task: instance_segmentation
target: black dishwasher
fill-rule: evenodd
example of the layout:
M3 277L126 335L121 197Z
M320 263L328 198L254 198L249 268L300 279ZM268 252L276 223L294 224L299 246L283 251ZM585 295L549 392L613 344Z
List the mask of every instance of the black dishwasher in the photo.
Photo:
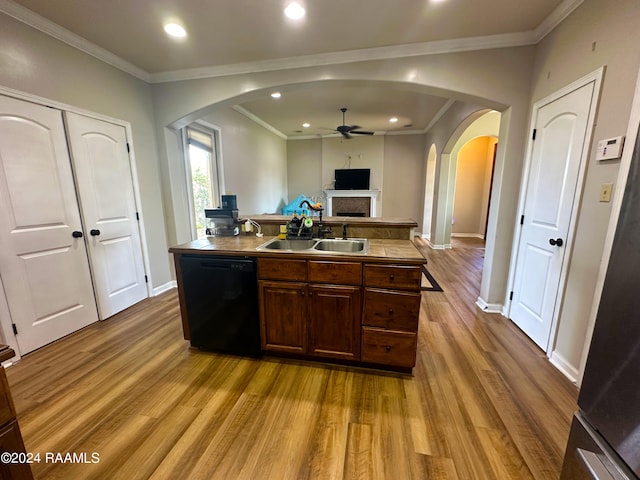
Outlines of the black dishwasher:
M191 346L205 350L257 357L261 354L259 323L256 264L255 259L246 257L227 257L196 255L182 255L180 259L184 297L190 333Z

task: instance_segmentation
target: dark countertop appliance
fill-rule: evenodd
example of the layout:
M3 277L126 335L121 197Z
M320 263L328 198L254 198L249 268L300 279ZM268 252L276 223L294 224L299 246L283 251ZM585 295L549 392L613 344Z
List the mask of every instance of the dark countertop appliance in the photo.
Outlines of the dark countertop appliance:
M255 259L246 257L230 257L199 255L181 255L180 262L186 311L189 328L191 345L206 350L257 357L261 354L256 266Z
M220 208L214 209L205 209L206 227L205 233L208 235L217 236L234 236L239 234L238 219L238 209Z
M561 476L561 480L594 479L629 479L638 480L640 476L640 292L638 288L640 278L640 134L637 138L606 275L583 381L578 400L579 411L574 416Z

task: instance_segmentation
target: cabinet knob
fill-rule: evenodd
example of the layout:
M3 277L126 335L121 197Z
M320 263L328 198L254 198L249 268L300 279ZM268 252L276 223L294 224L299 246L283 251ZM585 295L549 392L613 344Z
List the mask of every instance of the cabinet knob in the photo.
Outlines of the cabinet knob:
M388 314L393 314L393 308L389 308L388 312L390 313Z
M304 296L305 294L304 290L301 290L300 293L301 296Z
M387 345L386 347L385 345L385 350L388 352L392 351L391 350L391 346Z
M393 281L395 277L394 276L393 274L390 274L389 278L392 282Z

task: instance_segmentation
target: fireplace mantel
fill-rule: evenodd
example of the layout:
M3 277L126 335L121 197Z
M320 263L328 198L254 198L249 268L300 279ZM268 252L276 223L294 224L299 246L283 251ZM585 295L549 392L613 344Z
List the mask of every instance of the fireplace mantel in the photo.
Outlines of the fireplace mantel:
M376 211L377 200L381 190L325 190L325 194L327 198L325 209L327 216L333 216L333 197L345 197L368 198L370 199L370 217L377 217L377 209Z

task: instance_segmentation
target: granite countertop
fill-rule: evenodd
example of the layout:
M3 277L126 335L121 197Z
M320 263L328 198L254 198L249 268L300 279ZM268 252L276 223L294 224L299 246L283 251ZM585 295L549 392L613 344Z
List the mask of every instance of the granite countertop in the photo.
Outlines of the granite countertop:
M369 253L361 254L306 253L303 251L298 252L256 251L257 247L275 237L267 236L262 237L238 235L233 237L207 237L171 247L168 252L179 254L201 254L239 256L269 257L319 259L332 259L338 261L347 259L383 263L399 262L413 264L426 264L426 259L410 240L369 239Z

